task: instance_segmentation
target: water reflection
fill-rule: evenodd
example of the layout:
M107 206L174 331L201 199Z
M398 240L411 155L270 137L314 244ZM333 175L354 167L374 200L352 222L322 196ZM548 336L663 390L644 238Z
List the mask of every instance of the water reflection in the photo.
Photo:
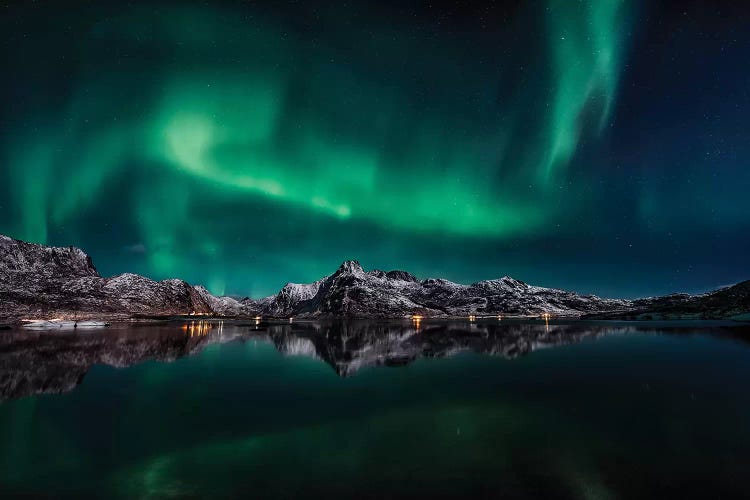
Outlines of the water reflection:
M181 327L182 331L187 333L190 337L201 336L207 336L212 329L217 328L220 330L219 335L223 329L223 321L215 322L200 320L202 321L191 321L182 325Z
M460 321L428 321L414 317L402 322L297 322L269 323L256 318L249 322L204 320L147 325L115 325L110 328L96 331L65 333L50 331L0 331L0 398L5 399L44 393L61 393L74 389L94 364L124 367L148 360L169 362L200 351L207 345L235 341L259 340L273 343L282 354L307 356L327 362L340 376L351 376L366 367L406 365L421 357L437 358L449 356L466 350L511 359L543 348L576 343L606 335L639 332L681 334L696 333L695 327L656 327L633 324L616 326L581 323L556 324L545 318L543 322L514 323L495 319ZM700 332L748 339L749 327L705 329Z

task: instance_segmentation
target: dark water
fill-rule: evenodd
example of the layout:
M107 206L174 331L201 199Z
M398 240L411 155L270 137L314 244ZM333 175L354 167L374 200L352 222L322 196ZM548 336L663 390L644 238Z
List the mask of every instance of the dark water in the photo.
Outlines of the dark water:
M147 498L184 497L296 498L301 496L354 498L475 497L530 498L736 498L750 495L746 479L750 463L750 329L745 327L609 324L511 324L495 321L470 322L283 324L215 322L69 332L0 331L0 458L0 496L108 497Z

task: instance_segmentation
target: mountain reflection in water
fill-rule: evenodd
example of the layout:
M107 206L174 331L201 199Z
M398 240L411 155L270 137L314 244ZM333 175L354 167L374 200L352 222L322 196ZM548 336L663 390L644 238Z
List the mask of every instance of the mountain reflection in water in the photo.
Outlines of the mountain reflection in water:
M605 325L581 322L554 324L534 322L468 321L411 321L395 322L347 321L275 323L262 321L239 321L193 320L160 324L119 325L95 331L75 332L15 330L0 331L0 399L10 399L45 393L64 393L80 385L91 367L98 364L124 367L150 360L169 362L196 353L211 344L250 340L271 342L282 354L307 356L328 363L339 376L352 376L363 368L377 365L396 366L408 364L421 357L437 358L450 356L464 350L511 359L538 349L572 344L606 335L634 333L655 333L688 334L696 330L691 326L651 326L644 324ZM713 327L706 330L712 334L747 339L750 327L736 326L731 328Z
M209 321L190 321L78 331L5 330L0 336L0 456L0 489L5 497L114 498L549 498L747 498L747 458L750 453L750 403L746 381L750 376L750 329L739 324L669 323L516 322L478 318L474 321L321 322Z

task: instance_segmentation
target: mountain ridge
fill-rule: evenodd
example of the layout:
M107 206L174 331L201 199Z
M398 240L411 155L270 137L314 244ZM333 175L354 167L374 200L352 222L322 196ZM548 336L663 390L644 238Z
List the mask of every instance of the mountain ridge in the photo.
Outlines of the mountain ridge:
M558 289L535 286L508 276L476 282L466 285L439 278L420 279L405 270L365 270L357 260L345 260L334 273L308 284L288 283L276 294L257 300L214 296L204 287L176 279L156 281L129 272L108 278L100 276L90 257L82 250L75 247L52 247L25 242L0 235L0 319L8 320L61 318L66 319L102 318L121 319L198 314L231 317L323 318L327 317L376 318L411 317L504 316L550 316L601 319L720 319L747 315L750 311L750 281L699 295L676 294L638 299L603 298Z

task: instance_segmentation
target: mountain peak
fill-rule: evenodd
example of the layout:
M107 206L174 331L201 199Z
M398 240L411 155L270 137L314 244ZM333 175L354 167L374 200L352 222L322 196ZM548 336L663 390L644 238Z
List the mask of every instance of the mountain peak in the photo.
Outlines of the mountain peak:
M356 260L345 260L340 266L337 271L337 274L344 273L357 273L364 272L362 267L360 263Z

